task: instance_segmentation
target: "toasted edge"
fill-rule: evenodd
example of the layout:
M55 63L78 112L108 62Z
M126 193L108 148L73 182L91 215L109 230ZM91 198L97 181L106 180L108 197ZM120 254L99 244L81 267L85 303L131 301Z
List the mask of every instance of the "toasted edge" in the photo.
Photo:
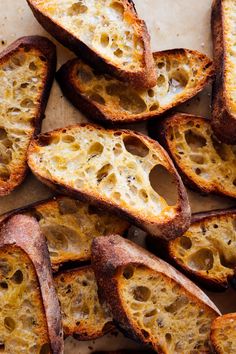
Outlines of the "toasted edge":
M98 351L91 353L94 354L154 354L155 352L151 350L148 350L148 349L144 351L145 350L141 350L129 349L131 350L126 350L110 351Z
M212 324L211 331L210 339L214 349L215 350L214 353L219 354L225 354L227 353L225 351L221 350L221 346L218 344L217 335L217 331L222 328L222 329L225 328L225 324L224 321L228 321L229 320L236 324L236 313L228 313L230 314L223 315L215 319ZM235 354L232 352L228 352L227 354Z

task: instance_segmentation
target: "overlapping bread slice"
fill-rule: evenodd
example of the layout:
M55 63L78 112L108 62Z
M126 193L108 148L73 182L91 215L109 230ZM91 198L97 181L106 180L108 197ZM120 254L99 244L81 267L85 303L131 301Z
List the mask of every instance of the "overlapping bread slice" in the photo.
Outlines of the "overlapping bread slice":
M185 114L177 113L161 121L161 124L150 124L149 129L149 133L153 138L155 137L160 141L170 154L184 180L191 188L196 189L206 194L213 193L229 196L235 198L236 196L236 146L223 144L216 138L211 128L210 121L201 117Z
M94 237L103 236L115 233L123 235L130 225L125 221L108 212L98 209L86 203L66 197L60 196L49 200L40 202L14 210L4 215L0 216L0 222L4 223L10 216L21 213L36 217L39 223L42 232L46 238L53 270L57 270L60 266L68 262L74 262L89 261L91 257L91 244Z
M98 126L86 124L80 124L40 135L33 140L29 149L28 160L29 165L34 174L43 182L55 188L64 193L85 199L90 202L117 212L117 215L122 215L150 233L168 239L172 239L183 233L188 228L190 221L190 210L186 192L180 178L167 154L158 143L139 133L126 130L106 130ZM171 193L166 195L170 188Z
M211 341L213 345L215 354L234 354L236 351L236 313L230 313L232 314L227 314L219 317L213 321L211 332Z
M26 159L27 149L34 133L39 131L46 106L56 67L56 53L55 46L47 39L36 35L31 37L24 37L16 41L0 54L0 78L1 82L0 103L0 196L7 195L21 183L26 175L27 167Z
M213 74L213 68L212 61L206 56L198 52L185 49L175 49L166 51L153 53L157 76L157 84L151 89L132 88L129 84L123 83L113 77L100 73L78 59L73 59L61 67L57 74L57 79L65 96L80 110L88 117L95 120L113 123L123 123L143 121L153 117L157 117L166 111L191 98L204 88L211 78Z
M63 354L63 339L61 318L59 304L53 284L49 256L45 240L35 219L22 215L13 216L1 229L0 234L0 288L1 302L0 325L0 347L2 352L19 354L24 353L44 354L53 353Z
M218 316L219 311L203 292L184 276L169 265L133 243L118 236L110 236L94 239L92 247L92 262L98 285L102 290L102 294L109 306L114 319L129 336L153 347L157 352L169 354L174 353L210 353L210 330L212 321Z
M151 87L155 85L156 81L156 76L153 58L150 47L150 38L144 21L140 20L134 6L133 1L129 0L81 0L77 1L67 0L62 1L54 0L27 0L35 16L42 26L60 42L97 68L104 70L121 78L122 79L140 87Z

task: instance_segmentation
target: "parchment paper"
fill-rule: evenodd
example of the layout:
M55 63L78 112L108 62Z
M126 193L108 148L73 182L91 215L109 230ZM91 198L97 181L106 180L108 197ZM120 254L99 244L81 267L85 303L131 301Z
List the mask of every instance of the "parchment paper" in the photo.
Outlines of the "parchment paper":
M199 50L211 56L212 50L210 27L210 14L211 0L134 0L139 16L145 19L151 35L153 51L182 47ZM74 55L69 51L61 46L44 31L41 26L37 23L27 5L26 0L0 0L0 51L20 36L37 34L49 37L57 44L58 52L58 67ZM43 124L42 130L46 131L86 120L63 96L55 81ZM51 196L50 190L36 180L30 173L23 185L9 196L0 199L0 214L12 209ZM86 354L96 349L110 350L133 347L138 348L136 344L120 335L109 335L94 342L79 342L69 337L66 341L66 354ZM193 212L227 207L234 204L229 199L217 197L203 197L193 192L189 192L190 199ZM178 111L184 111L209 117L210 111L210 86L206 90L185 105L178 107ZM207 293L224 313L236 311L236 294L232 289L224 293L217 294ZM145 131L145 127L142 123L129 128Z

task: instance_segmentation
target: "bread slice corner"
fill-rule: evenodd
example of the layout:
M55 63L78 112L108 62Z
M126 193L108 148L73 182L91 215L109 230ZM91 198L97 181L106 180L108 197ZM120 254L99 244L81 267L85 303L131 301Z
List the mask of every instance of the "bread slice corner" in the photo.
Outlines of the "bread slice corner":
M214 350L216 354L223 354L227 353L231 354L235 353L236 349L236 313L230 313L232 314L227 314L219 317L214 320L212 325L211 332L211 340Z

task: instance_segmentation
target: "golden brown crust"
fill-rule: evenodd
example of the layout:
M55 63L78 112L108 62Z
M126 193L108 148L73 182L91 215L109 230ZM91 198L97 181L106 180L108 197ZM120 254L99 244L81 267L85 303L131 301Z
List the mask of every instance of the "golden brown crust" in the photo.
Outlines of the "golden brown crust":
M132 349L134 350L129 349L131 350L126 350L110 351L101 351L93 352L93 354L151 354L156 353L150 350L146 350L144 351L140 350L136 350Z
M231 313L219 317L214 320L212 324L211 333L211 340L214 350L215 354L234 354L236 349L236 313Z

